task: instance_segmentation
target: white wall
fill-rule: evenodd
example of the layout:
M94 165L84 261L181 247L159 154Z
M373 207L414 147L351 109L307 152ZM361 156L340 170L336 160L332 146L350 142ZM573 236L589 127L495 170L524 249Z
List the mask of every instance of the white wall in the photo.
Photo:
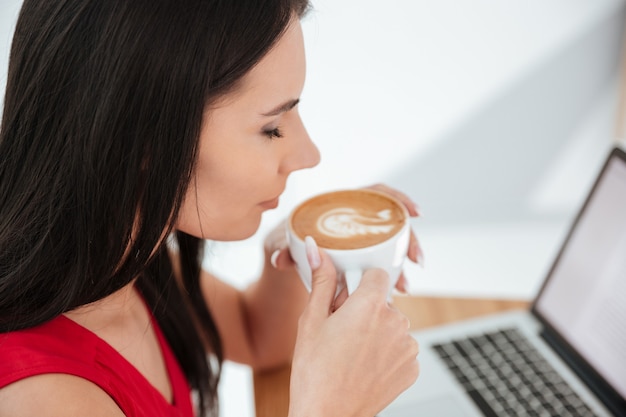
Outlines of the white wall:
M351 187L382 180L402 189L420 203L426 216L414 222L426 253L426 269L408 267L416 293L517 297L531 297L538 286L562 233L611 141L615 86L625 15L624 0L419 0L389 0L382 9L374 0L317 1L315 10L303 23L307 47L308 75L300 109L311 134L322 150L322 163L314 170L294 174L278 210L267 214L260 234L287 214L289 208L312 193L330 188ZM257 262L238 263L243 256L254 261L256 236L245 251L240 244L218 245L206 264L243 284L254 275Z

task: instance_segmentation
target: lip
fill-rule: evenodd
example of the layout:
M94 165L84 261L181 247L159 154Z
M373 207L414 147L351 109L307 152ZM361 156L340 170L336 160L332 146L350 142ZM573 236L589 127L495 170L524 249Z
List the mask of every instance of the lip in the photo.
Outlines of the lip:
M261 203L258 205L265 209L276 209L279 203L279 197L275 197L274 199L268 200Z

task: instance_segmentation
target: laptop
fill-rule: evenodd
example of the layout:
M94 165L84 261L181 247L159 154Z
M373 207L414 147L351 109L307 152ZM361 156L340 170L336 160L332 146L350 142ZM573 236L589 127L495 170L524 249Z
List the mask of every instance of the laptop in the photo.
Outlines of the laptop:
M530 310L502 313L431 328L413 333L420 344L420 376L416 383L380 413L380 417L445 416L626 416L626 153L616 146L611 151L575 220Z

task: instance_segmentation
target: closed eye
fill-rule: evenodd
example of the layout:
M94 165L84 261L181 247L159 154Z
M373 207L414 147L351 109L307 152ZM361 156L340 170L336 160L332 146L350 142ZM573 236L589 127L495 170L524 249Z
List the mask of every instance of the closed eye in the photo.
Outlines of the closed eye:
M264 130L263 133L266 136L270 139L274 139L281 138L283 137L283 133L281 132L280 128L277 127L273 129Z

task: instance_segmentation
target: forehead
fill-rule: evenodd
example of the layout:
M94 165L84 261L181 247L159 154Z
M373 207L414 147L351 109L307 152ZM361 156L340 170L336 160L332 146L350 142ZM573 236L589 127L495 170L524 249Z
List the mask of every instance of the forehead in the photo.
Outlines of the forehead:
M298 98L303 87L305 75L305 64L304 41L301 26L298 19L292 19L284 34L279 38L272 48L242 79L237 89L226 97L237 100L253 94L265 94L267 100L273 96L277 99Z

